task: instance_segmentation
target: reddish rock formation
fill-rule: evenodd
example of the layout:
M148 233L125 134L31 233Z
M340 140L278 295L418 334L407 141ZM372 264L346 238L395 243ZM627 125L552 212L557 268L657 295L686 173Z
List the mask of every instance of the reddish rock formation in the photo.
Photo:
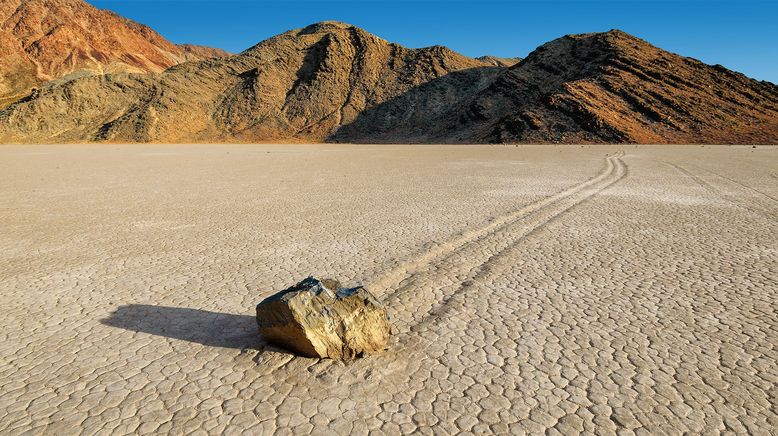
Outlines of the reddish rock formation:
M0 29L0 108L27 94L30 89L37 85L40 81L37 76L37 66L29 57L20 43L13 35Z
M47 81L73 74L125 72L159 72L187 60L196 60L219 55L219 50L182 47L176 46L148 27L121 17L112 12L98 9L81 0L0 0L0 77L0 106L26 94L31 88ZM8 52L13 58L6 59Z

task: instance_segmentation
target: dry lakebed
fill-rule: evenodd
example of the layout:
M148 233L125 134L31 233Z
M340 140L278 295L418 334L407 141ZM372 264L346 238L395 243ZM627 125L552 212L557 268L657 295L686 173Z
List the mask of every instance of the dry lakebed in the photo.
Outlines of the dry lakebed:
M0 434L53 434L244 433L255 434L456 434L575 434L772 433L778 423L778 148L742 146L660 146L148 145L101 145L0 146ZM348 362L300 357L261 342L253 309L259 301L313 274L368 288L386 306L393 328L389 350Z

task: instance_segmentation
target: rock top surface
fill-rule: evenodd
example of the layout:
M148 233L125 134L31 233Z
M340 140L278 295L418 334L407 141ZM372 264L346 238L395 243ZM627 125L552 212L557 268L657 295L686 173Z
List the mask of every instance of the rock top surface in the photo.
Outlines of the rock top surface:
M257 321L259 333L270 343L294 352L302 356L348 360L389 348L390 325L386 311L374 296L364 287L342 288L337 280L309 277L265 299L257 305Z

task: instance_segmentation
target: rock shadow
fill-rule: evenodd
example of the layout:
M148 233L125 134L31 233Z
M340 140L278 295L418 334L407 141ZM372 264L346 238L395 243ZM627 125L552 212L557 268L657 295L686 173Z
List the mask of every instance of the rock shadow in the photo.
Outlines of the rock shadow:
M137 304L120 306L106 318L99 321L103 324L128 330L197 343L207 346L228 348L244 350L248 349L263 350L266 346L257 331L257 323L254 316L223 313L197 309Z

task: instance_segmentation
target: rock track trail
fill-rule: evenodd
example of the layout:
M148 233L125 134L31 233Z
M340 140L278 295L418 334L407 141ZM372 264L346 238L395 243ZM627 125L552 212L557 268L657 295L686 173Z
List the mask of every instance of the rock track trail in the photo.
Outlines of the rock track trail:
M430 264L437 258L442 258L456 251L466 244L474 242L498 232L504 231L505 227L541 209L570 197L590 186L601 182L611 176L618 165L623 165L620 159L624 152L620 152L606 158L604 167L597 175L586 181L568 188L556 194L532 203L517 210L492 219L487 225L463 232L458 236L416 255L392 268L367 284L375 293L386 294L390 288L396 287L403 280L413 274L419 269Z
M518 243L535 231L582 202L625 177L627 173L627 166L622 160L624 153L620 151L606 158L604 168L593 178L570 187L557 194L525 206L518 210L496 218L486 226L464 232L461 236L439 245L423 254L403 263L390 271L368 286L383 297L387 306L414 307L414 311L397 314L394 319L399 332L404 332L413 324L434 318L434 312L440 310L454 298L465 291L482 274L489 270L491 264L505 250Z
M711 194L741 208L773 220L778 214L778 201L772 196L741 182L732 179L712 171L695 166L697 173L693 172L688 168L674 163L663 162L672 167L693 180ZM707 177L700 174L704 172Z
M745 183L736 180L730 177L725 176L719 173L696 166L700 170L710 174L724 180L725 181L757 194L758 194L766 199L770 200L774 203L778 203L778 198L763 191L755 188Z

